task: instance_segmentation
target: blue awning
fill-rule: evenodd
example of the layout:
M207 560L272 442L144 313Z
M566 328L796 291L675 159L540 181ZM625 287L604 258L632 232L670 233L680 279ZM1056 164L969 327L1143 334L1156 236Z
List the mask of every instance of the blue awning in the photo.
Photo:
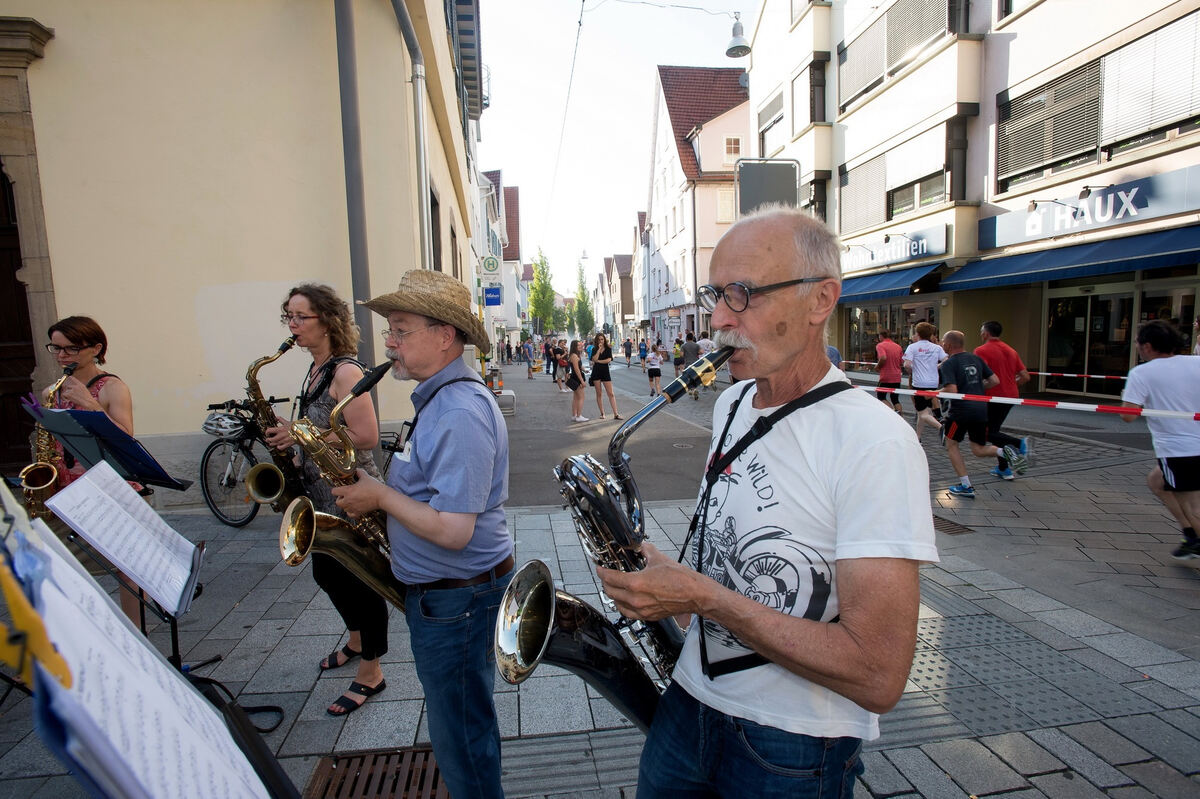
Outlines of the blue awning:
M865 276L845 279L842 285L842 292L839 303L856 302L899 296L905 296L910 293L912 285L943 264L939 262L905 269L896 269Z
M940 281L942 290L963 290L1125 272L1136 270L1195 264L1200 260L1200 227L1193 226L1122 238L973 262Z

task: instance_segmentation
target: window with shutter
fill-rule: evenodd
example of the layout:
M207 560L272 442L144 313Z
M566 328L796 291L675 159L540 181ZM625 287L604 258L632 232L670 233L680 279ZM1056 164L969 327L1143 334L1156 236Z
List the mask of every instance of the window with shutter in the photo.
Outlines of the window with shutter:
M885 160L882 155L845 172L839 176L839 231L843 234L884 222L887 218L887 195L885 187Z
M1200 44L1200 12L1194 12L1101 58L1103 93L1101 128L1101 143L1107 145L1193 117L1200 112L1200 59L1197 55Z
M1098 149L1098 136L1100 93L1100 61L1094 61L1020 96L998 105L997 146L997 175L1003 191L1010 185L1009 181L1025 173L1079 158L1094 162Z
M966 22L956 22L964 13L966 0L899 0L851 42L838 48L839 107L843 110L857 97L875 87L915 58L931 43L950 33L967 32L955 29Z

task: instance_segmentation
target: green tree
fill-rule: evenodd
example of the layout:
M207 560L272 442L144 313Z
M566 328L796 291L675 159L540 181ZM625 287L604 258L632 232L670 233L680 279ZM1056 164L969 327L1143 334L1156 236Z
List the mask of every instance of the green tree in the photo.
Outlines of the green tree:
M555 308L554 303L555 295L551 280L550 267L546 258L539 248L537 257L533 260L534 274L533 282L529 295L529 305L531 320L535 330L539 328L536 320L541 320L541 331L543 335L549 332L551 328L555 328L554 314Z
M562 307L553 307L550 325L555 330L563 333L567 333L572 324L567 310Z
M583 267L581 261L577 265L577 290L575 308L575 316L576 326L581 337L590 337L595 327L595 319L593 310L591 306L589 294L585 284Z

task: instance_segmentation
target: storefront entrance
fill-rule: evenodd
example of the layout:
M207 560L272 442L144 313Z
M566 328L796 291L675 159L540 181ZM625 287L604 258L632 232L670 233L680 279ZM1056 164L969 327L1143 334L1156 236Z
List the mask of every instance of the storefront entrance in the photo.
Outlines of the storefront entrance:
M1045 354L1046 371L1114 377L1065 378L1046 377L1045 390L1119 397L1125 385L1123 378L1138 361L1135 343L1138 325L1154 319L1170 321L1186 336L1189 352L1194 343L1191 338L1196 309L1197 280L1194 266L1181 269L1177 277L1161 269L1142 273L1156 278L1082 286L1083 280L1051 283L1047 291Z
M842 353L844 360L876 363L876 347L878 331L885 329L891 332L894 340L904 349L915 337L915 327L919 322L928 321L938 327L937 304L929 301L872 305L855 305L847 308L847 351ZM849 370L854 371L863 367L850 365Z

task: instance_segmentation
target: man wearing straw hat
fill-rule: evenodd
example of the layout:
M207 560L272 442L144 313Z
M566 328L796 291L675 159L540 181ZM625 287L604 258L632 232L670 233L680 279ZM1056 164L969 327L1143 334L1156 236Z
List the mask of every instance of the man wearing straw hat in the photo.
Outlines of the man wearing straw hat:
M495 671L492 642L497 610L513 566L513 547L503 510L508 491L508 443L506 427L493 396L462 358L466 343L488 353L490 344L482 322L471 312L469 291L460 281L438 272L411 269L402 276L398 290L363 303L389 322L383 332L395 379L418 381L412 397L416 411L402 450L392 462L385 486L360 472L357 484L333 489L339 506L354 518L379 508L387 514L393 574L407 586L406 616L417 673L425 693L431 742L443 777L454 797L501 797L499 729L492 697Z

